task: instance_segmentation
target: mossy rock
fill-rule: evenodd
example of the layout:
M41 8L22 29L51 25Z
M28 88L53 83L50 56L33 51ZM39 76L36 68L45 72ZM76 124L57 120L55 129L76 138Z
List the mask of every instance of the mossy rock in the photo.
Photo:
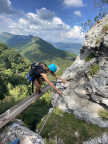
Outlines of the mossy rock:
M90 53L85 59L86 63L87 62L96 57L94 53Z
M108 111L104 110L100 110L102 111L99 111L99 116L105 120L108 120Z
M99 128L98 126L86 123L87 122L77 119L76 119L74 115L70 113L65 113L58 109L56 109L51 115L48 120L42 132L41 131L41 135L45 140L47 144L56 144L56 140L60 141L59 140L63 141L64 144L73 144L77 143L80 144L84 141L88 140L89 138L93 138L97 136L99 136L104 132L108 132L108 129L106 128ZM37 127L39 131L42 128L45 118L48 116L46 115Z
M92 77L97 74L100 69L100 66L98 64L94 64L92 67L91 65L88 75Z

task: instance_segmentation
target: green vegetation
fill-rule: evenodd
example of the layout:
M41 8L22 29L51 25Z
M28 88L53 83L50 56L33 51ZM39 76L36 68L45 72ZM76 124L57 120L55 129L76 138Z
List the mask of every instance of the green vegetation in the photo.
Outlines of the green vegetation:
M12 49L10 49L4 44L0 44L0 114L8 108L12 106L19 101L23 99L28 95L31 93L30 86L28 86L28 82L27 81L26 76L28 72L29 64L30 64L28 60L24 59L18 52Z
M88 76L94 76L96 73L97 75L97 73L100 69L99 65L97 64L95 64L92 66L91 67L88 74L90 75Z
M18 35L13 35L10 37L7 36L9 35L8 33L4 33L2 37L2 35L0 35L0 39L3 39L3 36L6 42L9 46L10 47L14 49L16 48L23 56L30 60L30 62L42 62L48 64L54 63L58 65L60 68L59 75L61 75L64 70L71 65L76 56L76 55L69 52L63 51L55 48L54 46L47 42L43 40L38 37Z
M102 111L99 111L99 116L104 119L107 120L108 120L108 111L104 110L100 110Z
M26 77L30 67L30 62L20 55L16 50L9 48L5 45L4 44L0 44L0 97L0 113L4 112L4 111L31 94L31 87L32 86L28 85ZM62 141L66 144L82 143L82 141L87 140L96 136L101 135L104 131L108 131L107 129L102 129L94 125L88 124L83 121L77 119L71 114L62 112L61 110L55 109L55 110L51 115L45 128L42 132L41 134L45 139L47 144L56 144L55 139ZM51 63L55 63L59 66L61 70L57 73L60 75L67 67L71 65L75 57L75 55L62 51L55 49L53 46L38 38L34 38L33 40L26 44L24 42L22 47L20 44L20 50L21 54L22 54L32 62L37 61L39 61L44 62L48 64ZM49 109L52 105L51 104L51 91L47 93L40 99L34 103L25 111L21 114L18 118L22 119L26 125L28 127L32 130L40 129L42 127L43 121L46 117ZM95 65L91 67L89 74L92 76L98 72L99 68L99 67L96 63ZM86 59L86 61L88 61L94 57L96 56L94 54L90 54Z
M18 118L23 120L27 127L34 131L36 130L36 125L40 122L44 115L45 116L48 112L48 111L51 106L51 99L50 97L51 93L50 91L48 92L43 96L39 99L37 100L39 101L34 102L31 106L26 109L26 111L24 111L20 116L19 114Z
M31 94L31 85L28 84L27 79L26 77L30 67L30 62L38 61L43 62L47 64L53 63L57 64L60 68L60 71L57 71L58 75L61 75L64 70L69 66L70 66L75 58L75 55L64 51L59 50L55 48L50 44L36 37L27 43L23 43L20 48L16 50L13 48L8 48L8 46L3 44L0 44L0 95L0 113L4 112L6 110L14 105L20 101L21 101ZM49 109L52 105L51 104L51 97L50 99L51 93L52 90L41 97L39 100L34 103L25 111L19 116L17 117L23 120L27 127L31 128L30 129L35 131L38 123L40 122L43 117L47 114ZM22 56L18 53L20 52L23 56ZM52 79L52 77L49 78Z
M0 113L4 112L7 109L14 105L18 102L22 100L26 97L30 95L31 95L31 85L28 84L27 79L27 75L30 68L30 64L29 60L26 59L20 55L18 51L14 50L15 49L8 48L8 46L4 44L0 44ZM58 57L54 59L54 55L53 57L54 63L59 63L59 64L61 67L60 71L58 71L58 75L62 75L61 74L66 68L72 64L72 62L68 56L66 60L59 58L59 56L57 53ZM47 59L49 55L50 58L51 52L45 56L46 61L51 61L49 60L51 59ZM64 55L63 54L64 57L65 53L61 51L60 50L61 58L63 53ZM53 49L53 54L54 52L55 49ZM46 47L46 50L48 53L47 49ZM52 77L49 78L52 79ZM45 97L47 95L46 93ZM37 56L36 58L38 58ZM50 93L49 94L50 96Z
M69 113L65 113L58 109L55 109L55 110L51 115L44 129L41 134L41 136L45 138L47 144L56 144L56 139L60 140L64 142L64 144L73 144L77 143L79 144L83 142L84 141L88 140L89 138L93 138L97 136L100 136L104 131L108 132L108 129L106 128L99 128L98 126L90 124L87 124L86 122L75 118L74 115L73 115ZM47 115L46 115L38 125L37 127L39 131L43 124L43 120L45 119Z
M86 62L90 61L92 58L95 58L95 53L90 53L85 59Z
M74 60L76 55L71 53L60 50L59 50L55 48L50 44L46 42L41 39L37 38L33 38L32 41L23 47L21 53L32 62L38 61L36 62L42 62L48 64L54 63L58 65L60 68L59 74L61 75L64 70L72 64L73 60Z
M105 16L105 12L101 11L102 12L99 12L97 16L94 17L94 21L97 22L98 22Z

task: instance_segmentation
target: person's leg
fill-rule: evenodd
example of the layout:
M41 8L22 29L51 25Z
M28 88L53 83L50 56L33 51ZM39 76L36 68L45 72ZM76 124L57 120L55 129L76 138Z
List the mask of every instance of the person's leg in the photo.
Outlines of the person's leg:
M39 93L40 91L40 89L41 85L37 79L33 81L35 82L33 83L35 86L35 94Z
M42 85L42 81L43 82L41 78L39 78L38 81L40 85Z
M37 95L40 91L40 85L37 79L35 80L34 80L33 84L35 87L34 97L35 95L36 97L35 101L34 99L32 103L33 103L38 99L38 95Z

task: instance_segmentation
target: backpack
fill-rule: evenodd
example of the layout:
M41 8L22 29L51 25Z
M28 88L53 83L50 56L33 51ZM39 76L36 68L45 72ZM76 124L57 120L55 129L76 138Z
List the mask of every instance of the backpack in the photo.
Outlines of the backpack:
M28 78L29 82L32 82L32 94L34 90L33 83L33 81L37 78L41 77L40 73L41 74L42 73L46 73L47 72L43 67L44 64L46 67L46 64L37 63L36 65L36 63L32 63L31 66L31 68L27 76L27 80Z
M35 64L37 63L33 63L32 65L31 63L31 68L27 76L27 77L29 81L29 82L33 82L35 79L41 77L40 73L41 74L42 73L46 73L46 71L43 67L44 64L39 63Z
M29 82L32 82L33 80L33 74L35 70L35 66L36 68L35 63L33 63L32 65L31 63L31 68L27 76L27 80L28 78Z

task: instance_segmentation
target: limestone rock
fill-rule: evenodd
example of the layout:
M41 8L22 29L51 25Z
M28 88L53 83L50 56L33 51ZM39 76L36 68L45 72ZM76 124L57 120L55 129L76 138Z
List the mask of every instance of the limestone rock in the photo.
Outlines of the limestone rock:
M1 131L0 136L0 142L1 140L3 144L7 144L14 141L16 138L20 139L20 144L44 144L44 141L38 133L35 133L27 128L23 126L22 126L21 122L19 123L20 122L15 122L7 126Z
M96 124L101 127L108 127L108 122L107 120L103 120L99 115L99 111L103 111L104 109L108 111L108 30L103 27L108 26L108 15L106 15L100 22L95 24L89 31L85 36L85 40L80 52L80 56L78 56L73 64L66 70L62 76L62 78L67 79L68 81L68 85L67 87L61 83L57 83L57 87L63 92L63 95L53 94L52 97L52 103L54 106L56 105L61 109L68 112L72 112L76 117L84 120L90 123ZM92 53L94 54L94 58L92 58L87 62L85 61L86 57L90 55ZM92 70L97 72L92 75L91 77L90 75L90 71ZM94 70L93 67L94 65L99 67L99 70L96 71L94 66Z
M83 142L83 144L108 144L108 134L106 133L105 132L102 136L94 138L95 139L91 139L87 141Z

